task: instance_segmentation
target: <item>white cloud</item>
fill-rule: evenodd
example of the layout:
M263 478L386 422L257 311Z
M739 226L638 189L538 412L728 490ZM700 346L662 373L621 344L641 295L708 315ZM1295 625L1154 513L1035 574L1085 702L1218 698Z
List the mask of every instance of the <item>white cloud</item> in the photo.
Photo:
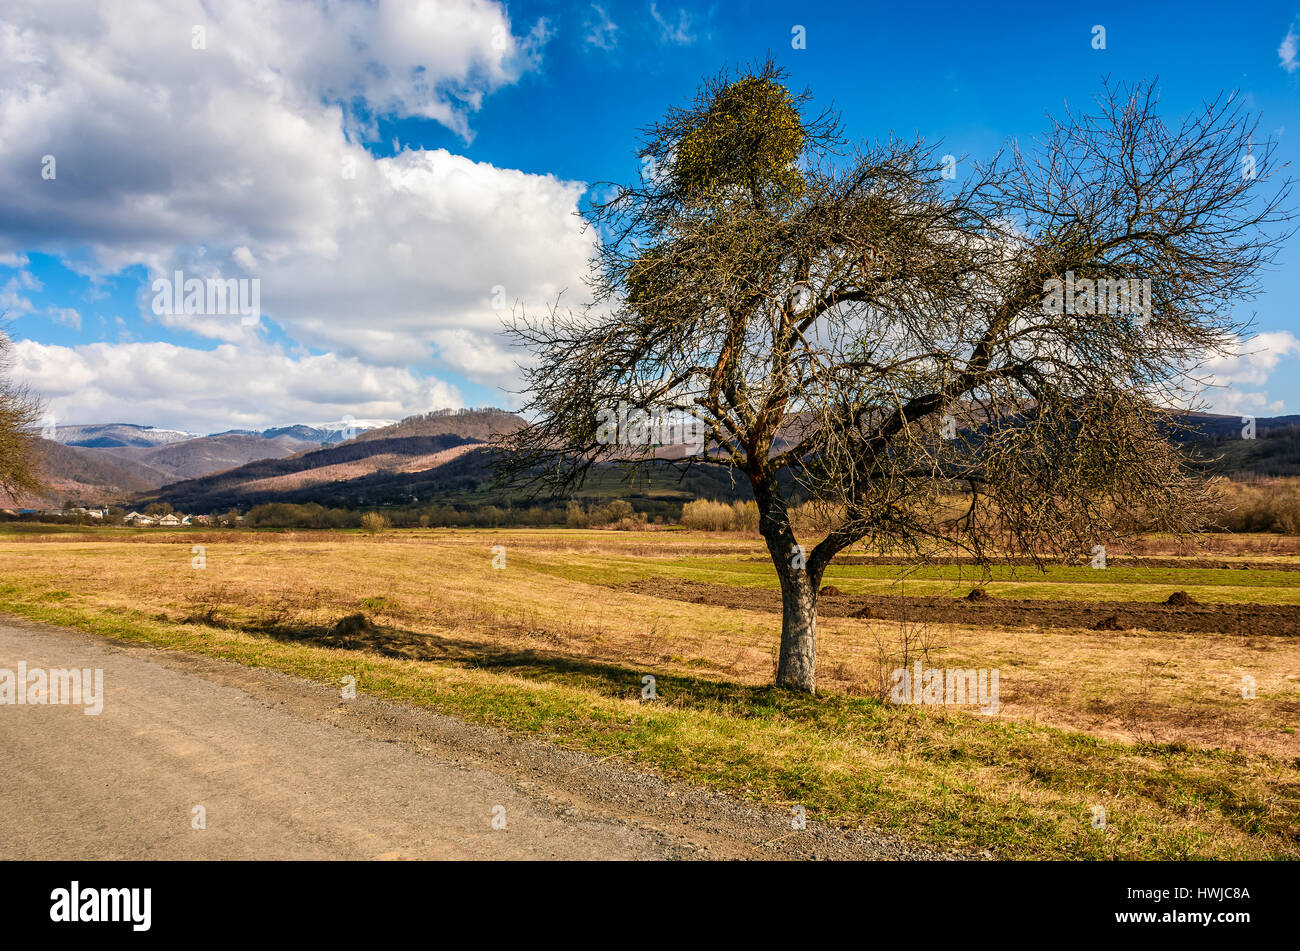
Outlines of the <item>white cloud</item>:
M235 263L246 272L251 272L257 269L257 264L250 249L244 246L234 248L231 256Z
M1214 376L1215 382L1222 385L1246 383L1258 385L1265 382L1284 357L1300 353L1300 340L1287 331L1261 333L1238 343L1234 354L1228 357L1217 357L1208 361L1207 367Z
M1293 72L1300 67L1300 61L1297 57L1298 49L1297 45L1300 40L1292 27L1288 28L1287 34L1282 41L1278 49L1278 53L1281 67L1289 73Z
M1212 396L1210 403L1215 412L1226 415L1257 416L1285 415L1285 401L1278 399L1270 400L1268 392L1239 392L1230 388Z
M518 355L502 345L498 339L458 328L439 332L434 339L443 359L478 378L493 379L506 383L512 378L515 372Z
M504 286L510 300L538 308L567 288L570 302L582 289L591 240L574 214L584 185L474 162L445 150L408 150L375 159L357 137L373 135L375 116L425 117L469 137L469 119L487 95L533 68L550 33L544 20L517 32L503 4L486 0L344 0L327 4L180 0L11 0L0 33L0 263L18 262L25 251L89 249L90 258L71 265L96 280L138 263L153 276L256 277L261 281L262 312L300 343L376 365L459 369L480 382L503 381L499 312L491 301L494 286ZM212 318L153 317L147 285L138 298L147 319L255 350L260 332ZM11 279L0 300L31 305ZM57 177L41 178L41 157L56 156ZM206 26L205 49L192 49L192 25Z
M606 51L614 49L617 45L617 36L618 28L601 5L592 3L591 12L585 23L588 32L583 41L589 45Z
M291 356L279 348L253 342L237 347L225 343L207 351L161 343L99 343L68 347L23 340L13 343L13 376L44 395L50 414L67 423L146 421L154 425L209 432L231 429L256 429L313 419L396 418L431 409L465 405L454 386L400 369L379 370L357 360L332 354Z
M320 232L329 234L329 247L279 246L248 273L260 277L263 310L272 319L290 326L294 337L309 344L353 352L373 362L402 364L433 357L435 341L453 329L480 335L498 333L503 315L493 301L494 289L501 286L508 301L539 308L565 290L580 291L590 248L575 212L583 185L494 167L439 150L406 152L368 164L365 181L346 182L344 187L359 183L357 215L340 215Z
M9 318L31 312L33 308L32 302L23 295L23 291L41 290L43 284L27 270L21 270L8 279L0 289L0 312Z
M695 41L696 37L691 31L693 23L692 17L685 9L679 8L677 12L677 22L673 23L659 12L655 3L651 2L650 11L652 17L661 30L661 41L678 45L690 45Z
M1242 388L1264 386L1282 361L1289 357L1300 356L1300 340L1286 330L1258 334L1248 340L1240 341L1233 355L1226 357L1214 357L1207 361L1205 368L1212 388L1203 395L1213 411L1227 414L1250 413L1282 414L1286 407L1282 400L1271 400L1267 391Z
M76 309L70 308L51 307L48 311L49 316L58 324L80 330L82 326L82 318L80 314Z

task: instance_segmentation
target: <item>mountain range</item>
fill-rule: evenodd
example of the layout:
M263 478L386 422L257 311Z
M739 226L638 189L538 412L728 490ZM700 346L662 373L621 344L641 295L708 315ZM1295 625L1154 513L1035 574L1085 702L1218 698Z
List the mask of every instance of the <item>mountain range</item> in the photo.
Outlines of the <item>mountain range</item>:
M498 409L435 411L399 421L348 421L358 432L353 436L340 424L286 426L259 432L232 431L204 436L126 424L58 427L55 441L43 440L44 470L51 489L44 502L142 504L163 500L186 512L213 512L271 502L316 503L335 508L439 502L461 505L496 504L510 501L492 488L491 456L485 444L494 432L508 432L524 423L517 415ZM1176 434L1207 474L1268 477L1300 475L1300 415L1255 419L1255 439L1243 438L1243 418L1208 414L1177 414L1173 419L1188 430ZM695 470L684 480L667 469L644 476L633 494L731 499L746 493L723 474L706 469ZM619 476L598 472L594 484L600 494L618 493Z
M155 497L186 511L215 511L270 502L317 502L334 508L411 502L454 493L479 493L491 479L486 442L497 432L506 433L523 424L522 418L501 409L440 411L407 418L390 426L371 428L346 442L261 460L160 487Z
M82 504L119 503L166 484L197 477L262 459L285 457L309 449L340 443L368 430L395 424L392 420L347 420L337 422L284 426L261 431L233 430L207 435L126 423L92 424L58 426L46 431L38 446L48 491L37 497L10 500L17 506L43 507L66 501Z

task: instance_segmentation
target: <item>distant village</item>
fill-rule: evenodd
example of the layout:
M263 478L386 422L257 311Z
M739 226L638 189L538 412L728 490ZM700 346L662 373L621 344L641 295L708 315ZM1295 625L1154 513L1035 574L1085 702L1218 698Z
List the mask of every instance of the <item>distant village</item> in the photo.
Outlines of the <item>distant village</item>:
M63 521L82 521L89 520L140 527L176 527L192 525L209 525L232 522L242 523L245 516L232 513L222 516L203 514L188 514L177 512L142 513L134 510L123 514L121 509L72 506L67 508L42 510L25 508L21 509L7 508L0 509L0 518L51 518Z
M188 515L175 512L157 516L131 511L123 517L124 524L136 526L148 526L171 527L183 525L198 524L208 525L212 523L214 517L204 514ZM96 517L91 510L86 511L92 518Z

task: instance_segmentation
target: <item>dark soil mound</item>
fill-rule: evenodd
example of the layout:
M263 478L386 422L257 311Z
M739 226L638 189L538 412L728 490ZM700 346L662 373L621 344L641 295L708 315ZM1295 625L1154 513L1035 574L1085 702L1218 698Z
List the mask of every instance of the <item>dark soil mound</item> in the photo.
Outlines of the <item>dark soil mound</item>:
M990 602L994 599L984 588L978 588L971 591L964 599L971 602Z
M838 596L844 594L841 590L831 585L826 585L821 588L819 594L825 596Z
M328 640L339 642L344 644L373 636L376 633L376 629L369 619L362 613L357 613L343 618L334 625L327 636Z
M1123 631L1125 629L1120 622L1118 615L1110 615L1094 625L1093 629L1100 631Z
M1184 591L1176 591L1163 603L1172 606L1187 606L1194 605L1198 603L1189 595Z

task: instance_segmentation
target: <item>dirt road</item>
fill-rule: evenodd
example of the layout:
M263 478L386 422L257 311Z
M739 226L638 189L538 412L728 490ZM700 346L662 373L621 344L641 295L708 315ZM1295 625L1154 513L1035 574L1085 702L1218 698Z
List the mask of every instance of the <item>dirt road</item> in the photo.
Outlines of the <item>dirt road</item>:
M888 837L809 823L805 830L791 830L791 812L760 809L707 790L676 786L618 764L409 707L365 698L342 700L339 688L193 655L126 644L0 616L0 671L102 668L103 710L95 716L74 705L0 705L0 859L56 858L63 859L331 859L432 858L438 859L947 858Z

